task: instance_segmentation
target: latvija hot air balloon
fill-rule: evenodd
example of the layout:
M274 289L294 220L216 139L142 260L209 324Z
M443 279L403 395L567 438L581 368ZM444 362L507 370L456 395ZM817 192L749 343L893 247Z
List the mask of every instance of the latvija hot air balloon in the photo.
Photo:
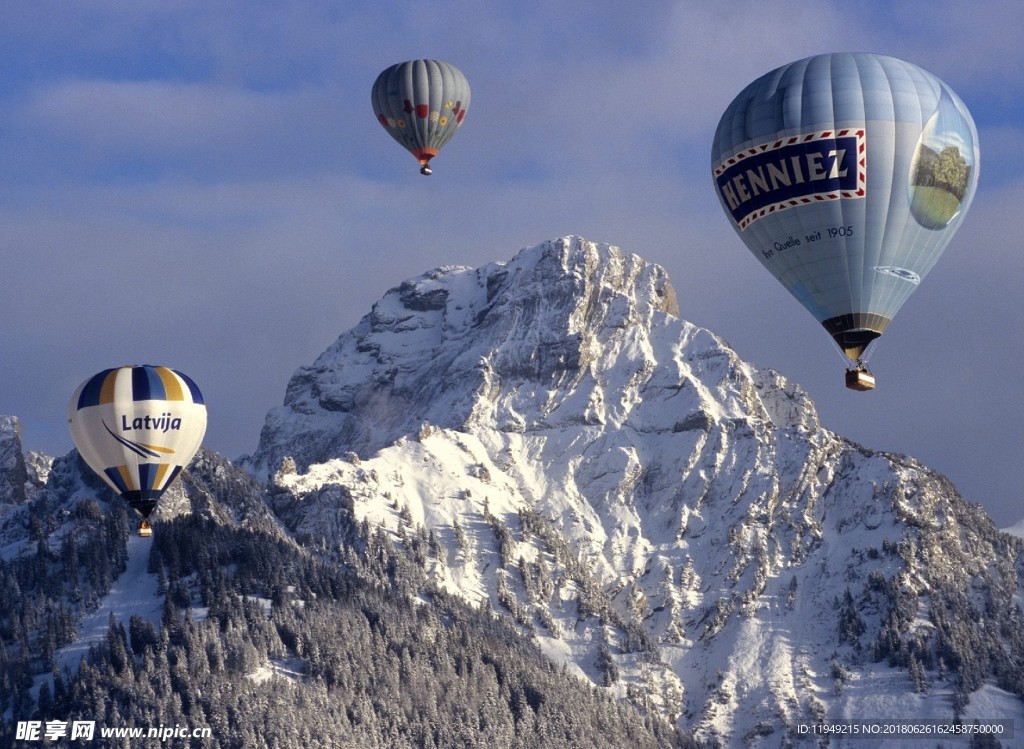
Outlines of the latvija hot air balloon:
M864 363L865 352L928 273L960 225L974 195L978 176L979 154L976 128L966 106L944 82L915 65L887 56L839 52L810 57L776 69L747 86L728 107L717 126L712 152L713 176L721 204L748 248L826 329L849 360L846 384L854 389L871 390L875 382Z
M470 103L470 86L460 70L451 64L437 60L413 60L389 66L377 77L372 90L372 106L378 120L391 136L414 155L421 165L421 174L431 175L430 161L460 128Z
M141 514L140 536L152 535L147 519L163 493L198 451L206 429L207 415L201 391L187 375L165 367L144 365L107 369L88 379L77 388L69 404L68 417L69 428L80 456L107 484Z

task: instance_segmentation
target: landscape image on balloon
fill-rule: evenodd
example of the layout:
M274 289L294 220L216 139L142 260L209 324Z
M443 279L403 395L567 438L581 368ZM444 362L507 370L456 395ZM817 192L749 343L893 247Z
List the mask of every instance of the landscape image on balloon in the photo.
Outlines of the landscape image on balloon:
M926 125L919 141L911 167L909 193L912 216L925 228L936 230L945 228L959 212L968 190L974 167L968 160L973 150L969 127L953 103L944 97L941 101L938 109Z

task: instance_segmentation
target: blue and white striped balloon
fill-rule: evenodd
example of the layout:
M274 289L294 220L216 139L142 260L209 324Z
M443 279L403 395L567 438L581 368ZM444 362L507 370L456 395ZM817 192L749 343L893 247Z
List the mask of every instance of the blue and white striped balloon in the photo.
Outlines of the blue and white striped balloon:
M147 520L159 498L199 449L206 429L207 414L203 396L194 382L181 372L164 367L145 365L107 369L89 378L77 388L69 403L68 414L69 429L81 458L107 483Z

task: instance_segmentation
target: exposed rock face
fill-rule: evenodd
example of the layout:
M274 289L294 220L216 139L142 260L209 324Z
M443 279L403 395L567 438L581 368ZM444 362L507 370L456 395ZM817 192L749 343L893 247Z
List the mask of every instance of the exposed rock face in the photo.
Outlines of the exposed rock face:
M29 478L21 443L21 426L17 417L0 415L0 504L21 504L26 501Z

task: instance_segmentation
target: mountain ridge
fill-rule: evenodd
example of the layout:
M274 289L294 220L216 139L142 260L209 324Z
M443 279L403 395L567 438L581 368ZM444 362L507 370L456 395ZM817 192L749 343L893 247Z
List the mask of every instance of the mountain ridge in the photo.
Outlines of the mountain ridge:
M283 405L269 412L256 451L235 465L203 451L161 503L156 534L183 539L178 524L189 523L264 539L270 555L307 554L340 570L359 570L416 603L447 595L509 624L568 673L667 720L698 740L732 746L790 746L801 725L866 718L1024 719L1024 586L1024 542L999 532L980 507L965 502L946 478L907 456L872 450L825 429L807 392L777 372L750 367L714 333L680 319L675 293L664 269L614 247L571 236L527 248L507 262L439 268L391 288L362 320L289 381ZM72 455L51 462L23 457L12 421L0 426L0 487L7 487L0 524L6 560L66 544L76 517L111 536L125 531L94 507L118 506ZM167 580L165 598L178 606L233 578L240 595L280 602L288 598L227 563L239 541L198 554L213 567L205 572L165 557L152 563ZM265 650L265 673L279 673L283 650ZM286 655L316 671L318 660L286 644ZM295 625L290 615L277 624L279 632ZM275 622L282 605L268 604Z
M1009 548L980 510L963 504L949 481L907 457L870 450L823 429L811 399L775 371L757 371L739 358L719 337L678 318L674 292L664 270L610 246L571 236L526 249L509 262L468 269L439 269L390 290L372 312L290 382L284 405L269 414L257 452L246 465L293 497L345 486L357 514L400 535L405 527L421 526L454 540L458 550L433 573L449 591L506 611L554 655L598 683L615 671L624 686L646 693L668 715L700 736L754 737L768 728L867 708L880 691L898 701L899 689L891 677L834 678L868 656L915 669L917 692L926 660L937 673L939 652L964 633L951 634L899 601L898 591L914 589L916 598L951 579L951 592L971 579L1018 590L998 604L1008 616L1019 593L1018 572L971 561L982 537L991 561ZM967 701L985 681L975 674L916 709L936 718ZM557 575L539 596L543 568L563 563L554 550L564 543L587 571ZM809 642L800 655L761 633L797 621ZM835 590L832 577L844 580L857 609L868 608L854 638L841 624L844 590ZM292 522L331 543L330 523L322 515L304 516L300 501L287 511ZM539 541L535 526L545 522L552 538ZM958 560L939 563L941 549Z

